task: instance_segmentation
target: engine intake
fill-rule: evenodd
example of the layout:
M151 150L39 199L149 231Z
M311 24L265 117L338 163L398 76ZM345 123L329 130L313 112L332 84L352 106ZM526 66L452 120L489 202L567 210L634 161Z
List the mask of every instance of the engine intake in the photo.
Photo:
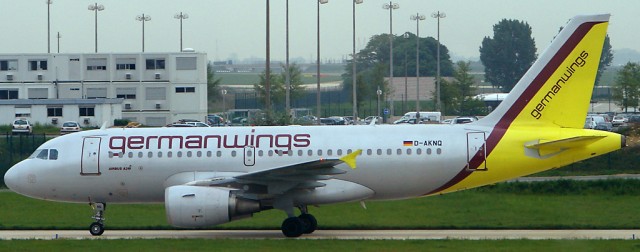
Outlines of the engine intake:
M169 224L178 227L189 228L211 226L226 223L230 221L252 216L253 213L261 211L261 207L258 201L238 197L232 190L218 188L178 185L180 186L172 186L165 189L165 203L166 213Z

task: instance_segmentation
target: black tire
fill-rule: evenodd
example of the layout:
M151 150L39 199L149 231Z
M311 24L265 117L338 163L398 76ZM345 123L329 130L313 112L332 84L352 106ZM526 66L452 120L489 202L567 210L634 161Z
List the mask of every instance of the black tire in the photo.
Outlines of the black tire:
M302 214L298 217L303 224L303 233L306 234L310 234L314 232L317 228L317 221L315 217L313 215L309 214Z
M298 237L302 235L304 230L304 225L301 220L297 217L289 217L283 221L281 228L283 234L287 237Z
M103 234L104 232L104 227L101 223L95 222L90 225L89 230L91 234L91 235L95 236L99 236Z

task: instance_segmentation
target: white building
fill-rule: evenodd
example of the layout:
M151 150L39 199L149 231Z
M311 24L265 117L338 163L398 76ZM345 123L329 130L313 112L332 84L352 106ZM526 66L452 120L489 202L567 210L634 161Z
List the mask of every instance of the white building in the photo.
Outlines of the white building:
M83 122L86 117L82 115L81 108L90 107L92 103L102 111L104 106L114 109L113 102L121 101L121 118L153 126L161 126L180 119L196 119L203 120L207 112L207 93L206 54L191 52L176 52L174 53L99 53L77 54L0 54L0 111L10 111L14 111L15 115L6 117L4 112L0 118L0 124L9 124L16 117L26 117L18 112L29 106L62 106L62 114L58 116L48 116L41 118L41 113L30 113L27 119L36 122L52 122L54 117ZM41 99L52 99L51 102L32 103L20 101L24 99L32 100ZM66 105L78 109L78 119L73 112L68 117L66 113L75 109L65 109ZM89 117L92 126L99 126L103 123L93 119Z

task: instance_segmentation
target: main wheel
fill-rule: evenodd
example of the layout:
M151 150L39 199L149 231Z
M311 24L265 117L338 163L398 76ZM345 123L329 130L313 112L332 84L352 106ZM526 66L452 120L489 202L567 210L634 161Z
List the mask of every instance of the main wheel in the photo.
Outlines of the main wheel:
M283 234L287 237L298 237L302 235L304 230L304 225L302 221L297 217L289 217L283 221L281 228Z
M317 221L315 217L313 215L309 214L302 214L298 217L303 224L303 233L306 234L310 234L314 232L317 228Z
M89 230L91 234L91 235L95 236L99 236L103 234L104 232L104 228L103 224L102 224L98 222L95 222L90 225Z

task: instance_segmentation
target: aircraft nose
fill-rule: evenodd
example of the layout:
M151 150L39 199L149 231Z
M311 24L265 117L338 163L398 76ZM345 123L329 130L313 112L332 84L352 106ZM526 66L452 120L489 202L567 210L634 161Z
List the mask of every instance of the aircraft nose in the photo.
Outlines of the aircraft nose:
M4 182L6 186L10 189L15 192L17 192L18 188L19 180L19 173L20 173L14 166L5 173L4 178Z

